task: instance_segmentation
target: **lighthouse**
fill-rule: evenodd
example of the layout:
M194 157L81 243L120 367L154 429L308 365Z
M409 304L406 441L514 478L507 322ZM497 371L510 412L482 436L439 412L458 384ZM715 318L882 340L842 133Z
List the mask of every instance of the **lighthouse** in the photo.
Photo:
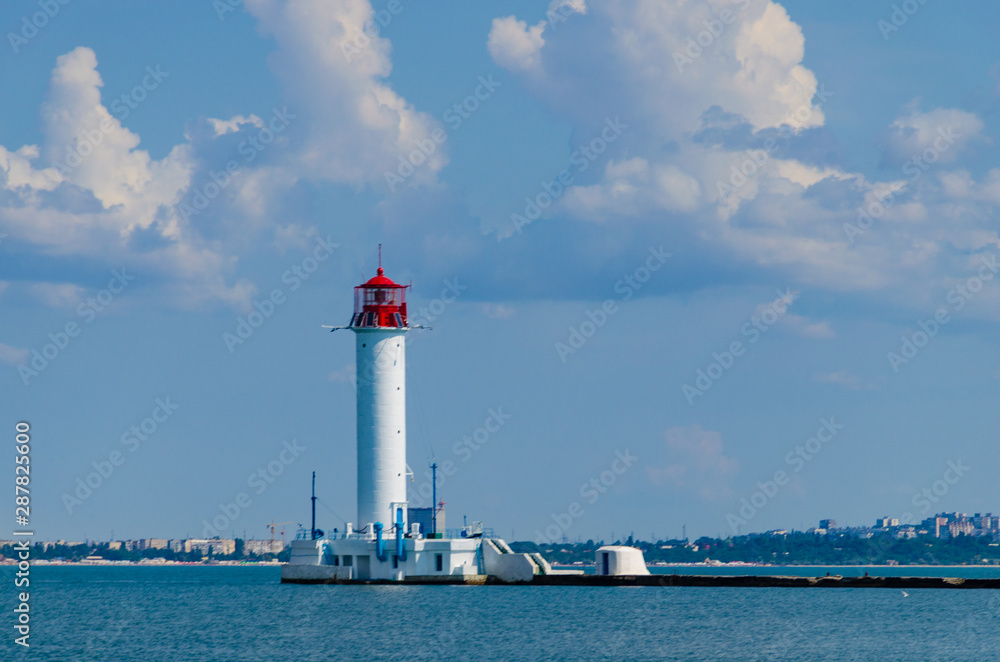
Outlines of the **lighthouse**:
M355 334L357 419L357 522L343 522L343 529L333 528L333 536L304 531L292 544L290 562L281 568L282 582L317 583L385 582L483 584L490 575L499 581L528 582L537 574L555 573L540 555L517 553L478 521L457 531L438 531L436 525L420 521L416 511L409 517L407 500L405 345L406 333L421 326L407 323L406 287L389 279L382 268L380 246L377 275L354 289L354 309L349 325L324 328L350 330Z
M380 249L379 265L376 276L355 288L354 313L348 328L355 333L356 347L357 399L357 484L358 526L364 528L379 522L385 526L406 525L406 480L407 476L405 402L405 336L407 332L406 286L397 284L383 274Z

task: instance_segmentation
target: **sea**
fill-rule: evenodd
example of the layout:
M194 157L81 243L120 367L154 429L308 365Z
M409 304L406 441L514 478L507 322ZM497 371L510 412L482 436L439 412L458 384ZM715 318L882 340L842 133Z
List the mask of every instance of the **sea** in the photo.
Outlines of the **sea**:
M4 592L2 660L55 660L75 662L199 661L474 660L738 660L894 660L1000 660L1000 591L821 588L282 585L278 567L230 566L40 566L30 569L30 650L14 644L15 591L9 570L3 579L11 588ZM653 567L657 573L796 574L890 574L979 577L999 575L997 568L717 567Z

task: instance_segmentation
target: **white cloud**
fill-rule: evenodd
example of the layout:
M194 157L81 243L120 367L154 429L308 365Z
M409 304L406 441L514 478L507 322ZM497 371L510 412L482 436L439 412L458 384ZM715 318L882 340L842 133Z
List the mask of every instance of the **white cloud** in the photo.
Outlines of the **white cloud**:
M276 240L265 249L282 251L299 244L316 229L281 220L285 195L303 179L385 189L385 172L396 170L400 159L431 143L435 150L407 181L411 187L436 183L436 174L448 161L442 147L429 137L440 125L395 93L384 79L391 73L390 42L380 37L366 38L362 30L375 16L369 0L247 0L246 7L259 20L260 32L274 37L278 47L269 60L287 95L287 107L274 110L289 119L263 152L258 150L204 207L194 201L217 183L210 174L224 171L238 144L272 125L273 117L247 113L192 122L185 142L175 146L162 159L152 159L139 140L101 101L102 81L95 52L83 46L58 58L52 77L48 100L41 109L43 143L0 149L0 229L38 253L73 256L119 266L135 266L141 278L159 283L170 298L187 307L218 300L242 309L257 290L251 282L238 278L238 255L262 249L261 238ZM65 284L55 280L37 294L53 302Z
M586 0L551 0L548 10L547 16L556 23L556 14L560 18L564 18L574 13L581 14L587 14L587 7Z
M502 18L494 18L487 42L489 54L499 65L509 70L533 71L538 69L541 63L540 53L545 41L542 35L546 25L544 20L529 28L526 22L517 20L515 16L509 16Z
M392 70L390 41L380 36L370 37L364 29L373 22L374 11L369 0L245 0L246 9L258 19L260 32L275 37L278 47L268 61L285 88L290 112L298 116L290 130L293 141L290 164L299 177L351 184L385 186L385 172L396 172L400 159L421 148L440 125L427 114L418 111L385 82ZM438 145L407 181L410 186L435 183L437 172L448 162L442 146Z
M17 348L1 343L0 344L0 362L5 363L9 365L16 366L24 364L28 360L29 353L28 349Z
M80 47L58 58L51 79L49 97L41 111L44 139L42 147L26 145L13 152L0 146L0 187L10 194L0 209L0 228L45 254L72 255L112 262L117 266L140 264L148 279L154 274L175 283L184 293L187 304L216 299L233 302L245 299L252 288L245 282L228 285L226 276L231 273L232 261L209 246L175 209L195 170L191 148L188 144L175 146L163 159L153 160L140 146L139 136L125 128L100 101L101 82L96 55L90 48ZM76 284L56 283L32 285L32 291L51 305L63 305L77 295ZM132 244L138 233L156 247L137 251Z
M543 34L546 29L554 30L562 23L575 14L586 14L588 10L586 0L552 0L546 13L546 18L529 27L526 21L517 19L514 15L493 19L487 43L488 50L492 58L501 66L509 70L530 73L540 70L542 47L546 44Z
M631 119L640 122L659 139L674 139L697 129L703 111L714 105L747 118L756 130L786 123L798 128L822 125L824 113L811 102L818 86L815 76L800 64L804 53L804 36L781 6L767 0L687 2L652 0L595 3L586 14L587 33L568 34L574 23L582 23L579 17L558 27L542 21L533 26L512 16L495 20L489 38L490 53L499 65L516 72L531 72L532 88L556 107L582 120L595 113L600 119L630 110ZM719 36L707 32L708 46L697 44L712 21ZM729 24L718 20L724 10L733 18Z
M646 213L652 209L662 209L678 212L689 212L699 207L702 201L702 189L699 181L673 164L650 164L645 158L635 157L619 161L608 161L602 182L588 186L577 186L570 188L562 204L568 211L576 216L592 220L603 220L609 212L632 216Z
M889 128L886 152L884 156L886 163L901 165L914 159L922 159L930 164L955 162L965 147L981 139L981 134L984 124L975 114L958 109L938 108L928 112L921 112L913 103L908 113L897 118Z
M729 484L730 478L739 471L740 461L724 454L721 436L718 432L702 429L698 424L688 428L674 427L665 432L666 459L663 467L647 466L647 474L655 484L671 484L676 487L690 489L706 499L717 499L733 494Z
M28 290L30 294L52 308L71 308L76 306L82 299L84 288L71 283L35 283L28 286Z
M239 131L243 126L248 125L254 126L261 129L264 125L263 120L254 113L247 117L238 114L229 120L224 120L212 118L208 118L208 122L215 132L215 136L219 136Z
M944 107L921 112L913 103L890 126L887 152L896 162L942 145L942 131L951 143L928 168L894 171L886 181L873 181L830 160L832 134L823 130L826 104L839 102L804 65L806 37L779 3L768 0L686 2L682 0L624 0L589 3L588 11L557 26L539 22L537 34L515 16L504 20L505 32L494 30L493 60L518 75L526 88L573 125L575 145L597 137L606 118L619 116L629 126L593 169L582 175L546 213L562 221L593 221L616 229L629 222L637 235L652 227L691 244L677 248L724 261L726 268L764 270L807 289L888 294L894 306L924 307L969 271L975 259L1000 247L994 222L1000 203L1000 169L976 177L954 167L973 144L986 142L983 123L974 113ZM846 224L857 223L860 209L890 195L893 202L862 236L850 237ZM792 316L787 320L791 331L817 339L836 336L829 323ZM579 230L594 233L602 226Z

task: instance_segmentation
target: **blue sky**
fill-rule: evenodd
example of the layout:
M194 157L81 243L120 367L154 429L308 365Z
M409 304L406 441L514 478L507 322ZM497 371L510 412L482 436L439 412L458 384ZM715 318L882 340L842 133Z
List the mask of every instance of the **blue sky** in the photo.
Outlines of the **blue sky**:
M387 275L412 286L411 305L434 330L409 335L408 455L418 495L429 457L452 465L439 490L452 525L466 515L513 539L645 537L697 536L815 526L820 517L858 526L884 515L922 519L939 510L1000 511L991 468L997 465L994 394L997 386L998 253L1000 65L990 45L999 10L992 3L772 2L768 0L371 3L366 0L253 0L152 5L110 1L57 5L17 2L4 4L0 117L0 399L11 442L19 419L33 425L32 513L37 536L52 539L200 536L221 515L224 535L266 536L266 521L308 521L309 473L317 471L321 526L332 529L355 512L353 338L319 328L350 319L353 286L374 273L381 241ZM280 302L241 345L224 340L256 309L277 290ZM243 492L252 503L237 514L224 508Z

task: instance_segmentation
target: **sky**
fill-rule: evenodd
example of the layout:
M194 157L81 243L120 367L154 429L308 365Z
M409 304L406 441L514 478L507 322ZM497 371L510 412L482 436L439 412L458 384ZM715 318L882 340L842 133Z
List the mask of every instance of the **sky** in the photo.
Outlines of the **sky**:
M31 425L31 526L40 540L266 536L271 521L308 525L310 477L316 471L320 528L342 528L356 513L354 339L322 328L350 320L353 288L375 273L381 243L386 274L409 289L410 320L433 328L408 334L407 416L411 503L428 505L428 462L438 461L448 527L475 520L512 540L663 539L815 527L821 517L860 527L883 515L916 522L941 511L1000 512L995 476L1000 297L998 258L1000 67L992 32L1000 17L996 3L769 0L516 0L511 2L294 0L4 2L0 19L0 306L0 420L12 447L20 420ZM4 511L13 510L13 489L3 489Z

